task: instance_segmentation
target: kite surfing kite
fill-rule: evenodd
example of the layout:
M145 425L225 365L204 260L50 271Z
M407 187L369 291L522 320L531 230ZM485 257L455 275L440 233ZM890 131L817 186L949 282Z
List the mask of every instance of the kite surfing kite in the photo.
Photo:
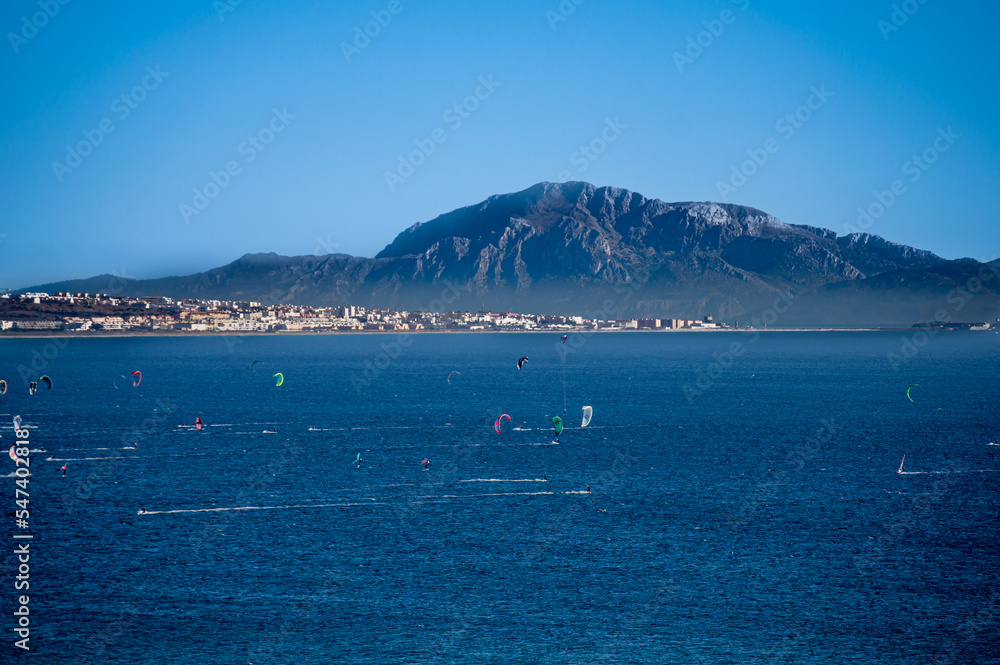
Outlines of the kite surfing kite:
M447 378L448 383L450 384L450 377L453 375L459 375L460 377L460 372L456 371L451 371L453 372L450 372Z
M0 395L2 395L6 393L7 389L7 384L5 380L0 380Z
M12 460L16 462L20 462L20 458L16 454L16 450L17 444L15 443L10 447L9 451L9 455Z
M120 390L117 384L117 380L119 379L123 379L127 380L127 378L129 378L124 375L119 375L113 380L113 384L116 389L116 390Z
M200 430L203 428L204 424L202 419L200 416L196 417L195 426L196 430Z
M276 380L275 386L281 386L283 383L284 378L282 373L278 372L280 373L275 373L273 376Z
M137 370L130 373L133 378L133 387L137 387L141 384L142 376L140 371Z
M593 410L591 406L582 406L583 414L583 418L582 422L581 427L586 427L590 423L593 414Z
M39 379L40 382L44 382L49 390L52 388L52 380L46 375L42 375Z
M263 365L263 361L259 360L253 360L251 364L251 368L254 373L256 373L255 365L259 363Z
M528 362L528 357L521 357L517 362L517 367L520 371L524 363Z
M510 422L512 418L507 414L502 414L497 420L494 425L496 433L500 434L501 432L500 423L502 419L506 418L507 421Z
M555 435L557 439L563 430L563 426L562 419L558 416L550 417L550 421L554 424L555 431Z
M906 393L907 398L912 402L910 403L914 402L914 401L910 395L910 390L914 387L920 387L920 384L913 384L907 388Z

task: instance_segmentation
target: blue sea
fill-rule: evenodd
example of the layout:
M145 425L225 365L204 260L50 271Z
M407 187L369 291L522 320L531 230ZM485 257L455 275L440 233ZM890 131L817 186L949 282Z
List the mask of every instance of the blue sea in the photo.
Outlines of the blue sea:
M9 515L0 567L4 662L193 664L582 663L1000 663L1000 420L1000 336L990 332L942 332L930 338L898 332L711 332L573 334L467 334L0 339L0 375L10 386L0 401L0 432L5 450L13 442L12 416L19 413L30 431L30 524L19 529ZM30 591L14 591L16 534L30 534ZM18 597L30 595L30 652L14 647ZM7 458L0 494L4 514L15 510L14 462ZM45 374L53 384L30 397L26 382ZM593 422L581 428L584 405L593 407ZM566 429L556 438L552 416L562 417Z

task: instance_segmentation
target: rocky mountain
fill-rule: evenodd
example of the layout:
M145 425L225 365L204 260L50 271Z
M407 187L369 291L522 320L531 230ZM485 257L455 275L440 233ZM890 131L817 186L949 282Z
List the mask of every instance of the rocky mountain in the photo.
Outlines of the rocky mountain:
M112 291L98 285L113 280L121 295L158 295L326 305L347 304L410 310L479 310L481 302L488 310L588 315L609 318L644 316L691 318L711 314L718 320L747 320L771 306L780 293L796 293L795 305L781 318L782 323L850 324L905 323L931 319L953 291L975 276L983 264L970 260L949 262L933 254L867 234L838 235L826 229L784 223L761 211L746 206L698 202L667 203L626 190L571 182L541 183L517 193L494 196L478 204L452 211L403 231L373 259L343 255L284 257L273 254L247 255L226 266L190 276L137 281L103 277L25 289L33 291ZM981 320L998 309L998 280L985 280L966 312L982 313Z

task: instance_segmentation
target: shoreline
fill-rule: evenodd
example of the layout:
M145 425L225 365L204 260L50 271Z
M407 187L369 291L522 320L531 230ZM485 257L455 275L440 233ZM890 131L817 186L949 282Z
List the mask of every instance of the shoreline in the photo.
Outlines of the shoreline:
M612 330L604 329L552 330L423 330L412 331L396 330L372 331L315 331L243 332L235 333L212 331L86 331L82 332L62 331L21 331L0 333L0 339L65 338L103 338L186 337L267 337L289 336L348 335L488 334L605 334L720 333L835 332L910 332L934 330L940 332L989 332L989 330L959 330L944 328L914 327L858 327L841 328L829 327L741 328L679 329L648 329Z

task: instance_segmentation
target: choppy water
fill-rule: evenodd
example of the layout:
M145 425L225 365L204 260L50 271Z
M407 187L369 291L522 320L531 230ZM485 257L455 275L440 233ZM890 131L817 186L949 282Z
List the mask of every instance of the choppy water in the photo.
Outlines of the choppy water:
M1000 446L987 445L1000 437L1000 336L990 333L941 333L900 363L901 333L653 333L574 336L564 346L551 334L92 339L0 341L0 374L11 386L0 402L3 444L10 446L13 413L31 424L31 654L43 663L928 663L1000 662L1000 525ZM12 654L15 558L2 557L5 652ZM17 368L33 364L30 375L51 375L55 386L29 398ZM3 478L1 486L5 513L14 510L15 478ZM114 389L113 378L140 369L141 386ZM554 445L551 415L564 415L567 427ZM595 408L591 426L579 429L584 404ZM493 423L502 412L512 416L497 435ZM895 473L904 453L907 474ZM208 426L193 430L196 415Z

